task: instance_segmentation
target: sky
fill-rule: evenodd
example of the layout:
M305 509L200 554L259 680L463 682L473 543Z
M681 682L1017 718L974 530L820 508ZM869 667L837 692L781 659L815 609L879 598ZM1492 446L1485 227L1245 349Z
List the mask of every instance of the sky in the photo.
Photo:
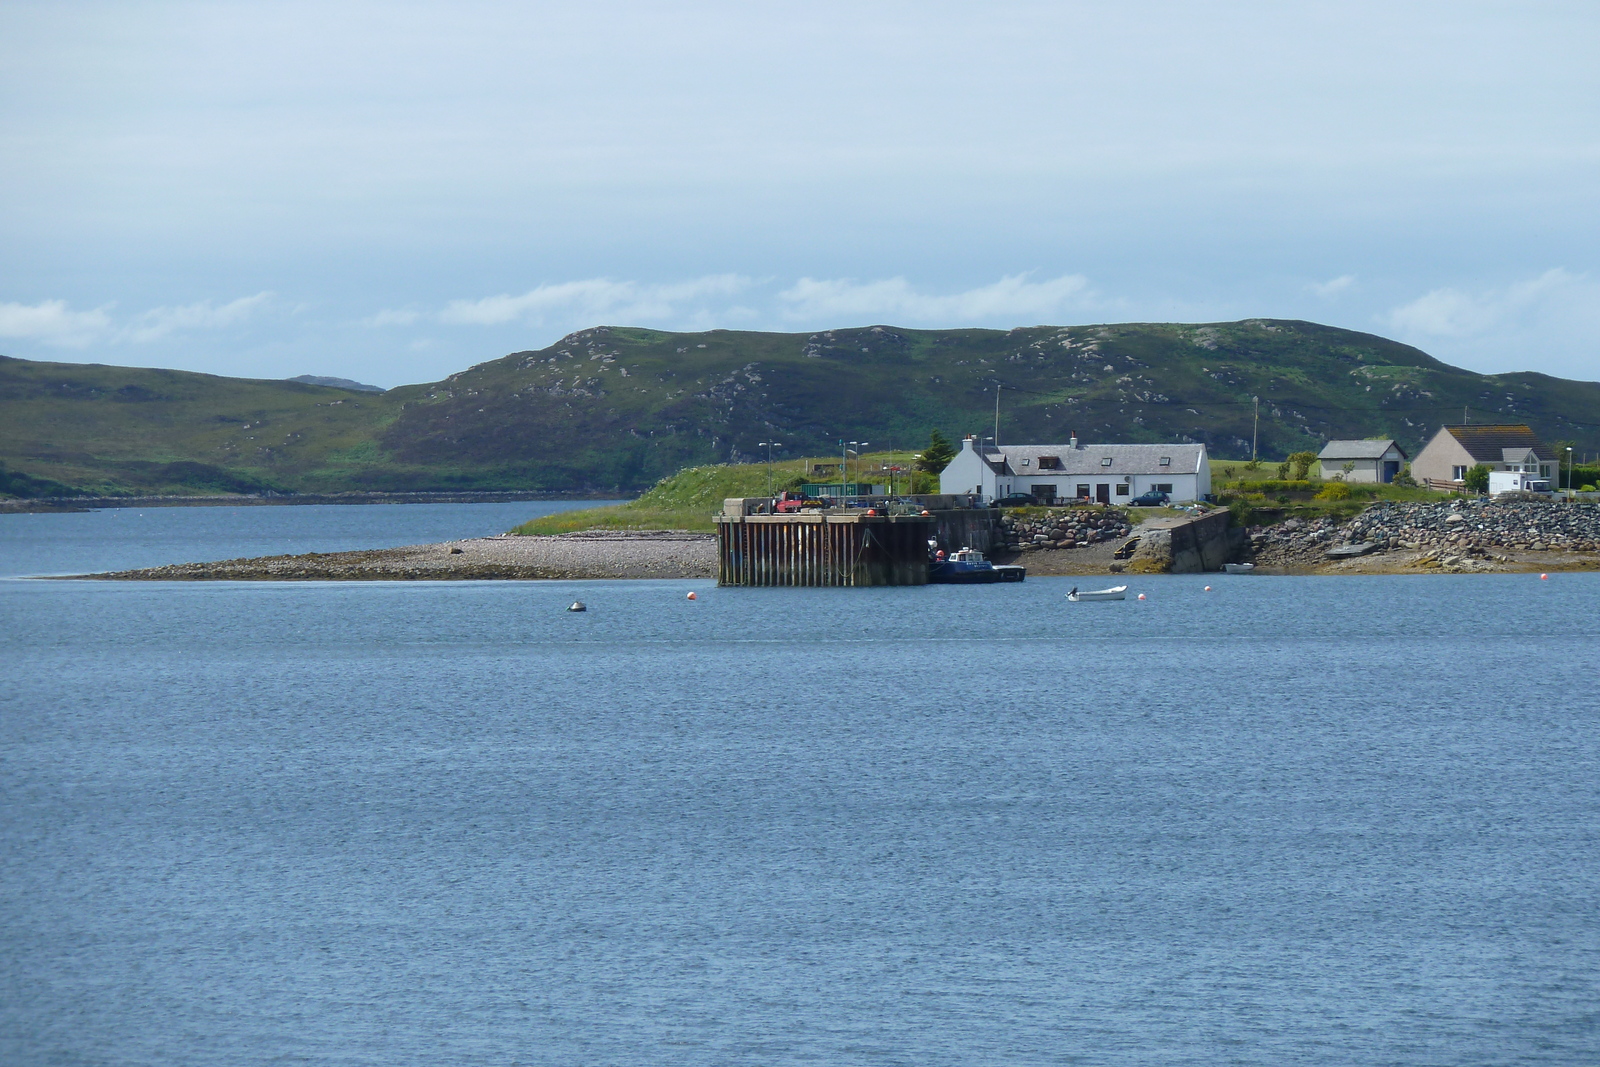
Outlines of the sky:
M598 324L799 331L872 324L937 327L1298 318L1391 336L1469 369L1600 378L1600 5L1584 2L1146 2L728 2L177 3L7 0L0 24L0 354L36 359L168 367L254 377L337 375L387 387L428 380Z

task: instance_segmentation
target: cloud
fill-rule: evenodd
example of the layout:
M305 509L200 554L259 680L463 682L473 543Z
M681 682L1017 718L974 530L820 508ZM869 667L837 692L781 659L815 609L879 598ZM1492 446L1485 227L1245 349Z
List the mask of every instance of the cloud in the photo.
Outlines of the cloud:
M48 300L32 305L8 302L0 304L0 337L35 340L58 346L79 348L84 347L106 334L110 327L109 304L89 311L72 311L64 300Z
M393 326L409 326L415 323L420 317L419 313L411 310L396 310L386 309L366 318L361 320L361 325L371 328L381 328Z
M119 334L119 338L138 343L147 343L167 336L175 331L224 328L244 321L273 297L272 292L264 291L251 296L240 298L219 306L214 306L209 300L176 307L160 307L148 310L135 317Z
M1549 373L1592 380L1597 376L1594 339L1600 332L1600 280L1557 268L1525 281L1471 291L1451 287L1437 288L1388 312L1378 319L1401 339L1435 351L1438 356L1481 370L1524 370L1536 367Z
M1593 307L1598 286L1584 275L1575 275L1557 267L1531 279L1502 288L1469 293L1455 288L1436 289L1390 312L1386 320L1391 327L1409 334L1449 338L1463 338L1495 331L1514 325L1518 321L1565 309L1561 306L1578 302Z
M660 320L692 312L683 305L713 297L734 295L750 287L752 280L736 274L720 274L673 284L645 284L600 278L540 286L518 296L502 295L473 300L454 300L437 317L445 324L494 326L513 322L540 323L548 315L590 318L609 315L621 321Z
M786 319L831 322L843 317L881 321L902 321L943 325L959 323L990 323L1000 320L1013 325L1018 318L1044 319L1070 308L1082 308L1098 302L1084 275L1067 275L1041 282L1029 282L1027 274L1007 275L995 283L951 294L937 295L919 291L903 277L861 283L851 279L819 280L805 277L779 295Z
M1330 299L1351 288L1355 281L1355 275L1345 274L1322 283L1313 283L1307 287L1312 292L1325 299Z

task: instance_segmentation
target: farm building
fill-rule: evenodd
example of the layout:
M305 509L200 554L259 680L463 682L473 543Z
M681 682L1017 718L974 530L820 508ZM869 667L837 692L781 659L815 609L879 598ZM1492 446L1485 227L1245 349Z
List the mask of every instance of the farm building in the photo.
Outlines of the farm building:
M1323 478L1343 480L1354 483L1391 483L1400 472L1408 457L1403 449L1392 439L1331 440L1323 448L1318 456Z

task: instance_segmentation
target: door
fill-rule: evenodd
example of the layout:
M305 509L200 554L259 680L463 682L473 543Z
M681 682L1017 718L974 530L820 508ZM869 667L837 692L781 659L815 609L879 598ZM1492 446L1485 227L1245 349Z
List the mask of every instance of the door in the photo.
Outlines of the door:
M1111 500L1111 487L1109 483L1098 483L1096 486L1096 501L1101 504L1110 504Z
M1400 463L1397 461L1384 461L1382 481L1386 484L1391 483L1398 474L1400 469Z

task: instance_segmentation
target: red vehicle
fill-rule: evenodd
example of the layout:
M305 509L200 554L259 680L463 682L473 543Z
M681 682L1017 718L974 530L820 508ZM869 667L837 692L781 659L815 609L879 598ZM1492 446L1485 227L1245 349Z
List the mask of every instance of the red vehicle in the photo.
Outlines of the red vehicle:
M774 498L774 511L778 513L790 513L810 509L819 509L827 506L824 501L806 496L803 492L783 491Z

